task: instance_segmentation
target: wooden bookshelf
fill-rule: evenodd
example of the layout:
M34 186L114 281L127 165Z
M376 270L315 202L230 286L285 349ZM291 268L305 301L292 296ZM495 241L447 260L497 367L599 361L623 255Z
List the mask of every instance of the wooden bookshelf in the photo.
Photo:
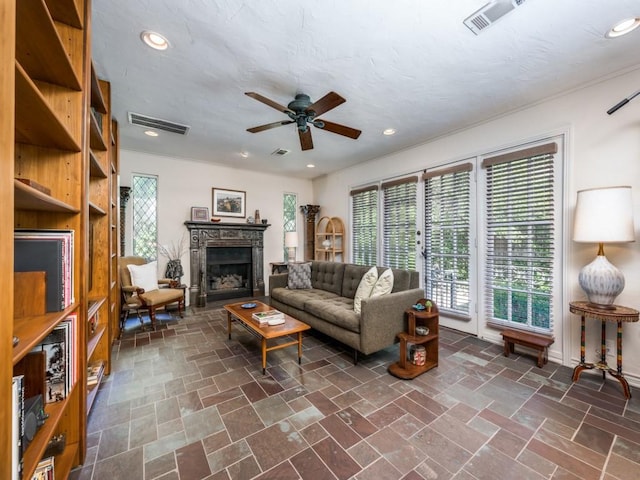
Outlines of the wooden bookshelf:
M315 232L315 260L338 262L343 262L345 257L345 252L344 238L345 230L343 221L338 217L333 217L323 216L317 222Z
M116 124L112 121L110 84L98 78L89 56L91 31L90 0L9 0L0 4L0 26L4 35L0 47L0 105L4 106L0 120L0 162L3 174L0 178L0 246L4 253L0 258L0 299L4 307L0 316L0 398L11 398L11 381L15 367L54 329L69 316L74 317L73 363L67 367L76 374L66 398L58 402L46 404L45 409L49 416L24 453L23 479L31 477L52 436L62 432L66 434L66 449L55 457L56 480L67 478L72 468L84 463L87 444L87 418L100 384L87 387L87 364L94 361L104 362L106 376L110 371L114 318L117 326L119 288L116 268L118 211L117 183L118 163ZM74 230L73 266L73 303L62 311L19 318L14 314L13 232L15 228ZM0 402L0 478L11 478L12 449L11 428L13 416L11 402ZM20 288L16 305L24 305L34 293ZM15 334L20 339L15 348L12 343ZM29 186L16 178L32 181Z

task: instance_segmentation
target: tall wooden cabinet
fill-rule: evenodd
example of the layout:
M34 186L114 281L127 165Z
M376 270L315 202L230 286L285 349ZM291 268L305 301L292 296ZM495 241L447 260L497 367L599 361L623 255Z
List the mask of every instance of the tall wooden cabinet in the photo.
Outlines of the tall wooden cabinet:
M345 230L343 221L338 217L333 217L323 216L317 221L315 233L315 260L320 260L336 262L344 262L346 252L344 234L345 236Z
M60 433L66 434L66 448L55 459L56 480L66 478L72 467L83 463L85 458L87 416L97 389L87 387L87 367L90 362L102 362L109 373L111 346L118 320L117 249L117 133L111 119L109 83L97 80L90 59L91 17L90 0L7 0L0 3L0 26L4 35L0 47L0 162L3 172L0 179L0 362L0 478L11 478L12 424L11 386L15 366L62 321L71 316L76 317L72 368L76 377L65 400L45 405L49 417L28 446L23 459L23 478L30 478L51 437ZM21 301L34 293L29 289L14 289L13 270L14 246L13 231L17 228L74 230L73 303L62 311L20 318L14 313L14 297ZM12 346L13 335L19 337L18 345ZM27 179L35 184L26 184L16 178Z

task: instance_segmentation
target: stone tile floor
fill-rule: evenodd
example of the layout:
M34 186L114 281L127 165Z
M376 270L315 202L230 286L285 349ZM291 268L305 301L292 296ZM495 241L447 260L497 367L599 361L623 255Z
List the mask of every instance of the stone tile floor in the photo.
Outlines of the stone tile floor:
M189 310L179 322L166 317L156 332L141 331L137 320L129 320L127 331L113 349L113 371L101 386L88 423L88 452L85 464L71 473L72 480L133 479L157 480L298 479L519 479L640 479L640 391L626 402L616 381L586 371L576 385L571 383L572 369L550 363L540 370L531 355L503 357L502 347L447 329L441 330L438 367L409 382L388 375L387 366L397 358L398 346L363 358L354 367L350 350L314 332L304 335L303 365L298 365L295 347L269 352L267 374L262 376L258 341L243 329L235 327L232 340L227 339L224 309Z

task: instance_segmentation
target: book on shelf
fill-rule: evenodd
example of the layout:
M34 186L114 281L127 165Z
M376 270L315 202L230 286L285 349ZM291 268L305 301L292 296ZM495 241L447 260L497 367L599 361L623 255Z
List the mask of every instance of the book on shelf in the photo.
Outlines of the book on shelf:
M97 384L104 369L104 361L97 361L90 364L87 369L87 386L92 386Z
M265 325L269 324L269 321L280 320L284 320L285 318L283 313L277 310L271 310L263 312L257 312L252 314L252 318L257 321L261 325Z
M55 474L54 469L55 457L51 456L41 460L38 464L33 475L31 480L55 480Z
M45 371L46 389L43 395L45 403L53 403L65 399L69 393L77 377L74 363L74 344L76 316L73 315L58 324L32 351L37 352L45 352L46 356Z
M24 375L18 375L13 377L12 384L12 437L11 441L12 451L12 465L11 470L12 480L20 480L22 477L23 455L22 440L24 433L24 390L23 385L24 379Z
M21 272L42 271L46 272L46 309L49 313L63 310L74 302L73 274L74 230L58 230L16 229L14 233L14 271Z

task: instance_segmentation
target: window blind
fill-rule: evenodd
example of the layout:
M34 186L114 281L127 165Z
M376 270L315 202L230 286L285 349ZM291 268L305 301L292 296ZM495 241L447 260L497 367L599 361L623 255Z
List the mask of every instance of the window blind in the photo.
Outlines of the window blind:
M554 143L531 149L485 159L483 166L486 170L486 264L485 268L487 316L489 323L548 333L553 329L553 276L555 232L555 200L554 196L555 168L554 156L558 146Z
M425 245L423 250L426 296L435 301L440 310L453 312L464 317L470 317L470 286L469 279L471 255L470 244L471 194L471 173L474 165L466 163L452 167L428 172L423 175L425 202Z
M416 266L416 242L417 202L416 198L418 177L413 176L382 183L383 194L383 265L392 268L415 270Z
M351 191L352 221L352 262L361 265L377 265L377 232L378 224L377 220L378 198L378 186L372 186Z

